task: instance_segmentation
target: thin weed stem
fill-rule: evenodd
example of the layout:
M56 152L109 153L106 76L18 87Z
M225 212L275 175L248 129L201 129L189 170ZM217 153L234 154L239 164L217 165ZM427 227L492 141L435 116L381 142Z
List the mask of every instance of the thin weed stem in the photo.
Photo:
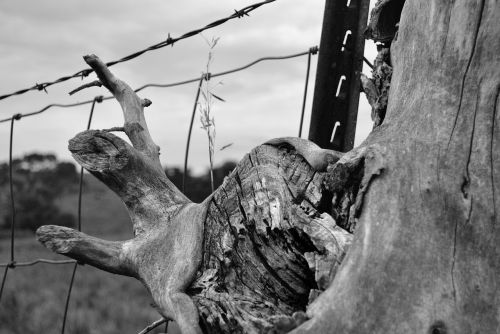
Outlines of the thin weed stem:
M216 132L214 117L212 115L212 110L214 102L214 98L220 101L224 102L224 100L213 93L213 87L210 81L210 68L213 58L213 51L219 40L219 38L213 38L209 40L202 35L209 47L208 58L205 69L204 79L201 90L202 100L199 105L200 109L200 114L201 128L206 132L208 140L208 146L210 170L210 178L211 190L213 193L215 189L214 184L214 177L213 173L214 165L214 152Z

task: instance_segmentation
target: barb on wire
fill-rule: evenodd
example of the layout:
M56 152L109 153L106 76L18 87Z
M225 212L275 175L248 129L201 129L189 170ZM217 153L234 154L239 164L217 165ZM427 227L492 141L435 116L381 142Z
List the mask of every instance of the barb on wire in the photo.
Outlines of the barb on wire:
M22 118L40 114L53 107L69 108L92 103L89 117L87 125L87 130L90 128L96 101L97 103L114 98L111 96L106 97L98 96L91 100L70 104L51 104L45 107L40 110L24 114L16 114L6 119L0 121L0 123L10 121L11 123L9 164L10 168L10 186L12 210L11 243L11 261L7 263L0 263L0 267L5 267L0 290L0 301L5 284L8 271L10 268L30 266L40 263L53 264L74 264L65 305L62 327L62 334L64 334L73 285L75 280L78 262L74 260L60 260L38 259L27 262L21 262L17 263L14 259L14 237L15 209L12 179L12 155L13 133L14 121ZM285 56L271 57L263 57L243 66L215 74L205 73L199 78L168 84L147 84L135 90L137 92L149 87L169 87L187 84L198 81L199 82L191 120L187 142L184 168L183 191L185 191L185 179L187 175L187 165L191 133L201 88L202 80L210 80L211 78L225 75L241 71L261 62L268 60L282 60L301 56L308 55L308 65L303 105L302 109L303 111L306 98L311 56L317 53L318 47L312 47L308 51ZM78 230L81 230L82 222L81 218L83 185L83 167L80 171L80 183L78 205ZM164 323L169 323L164 319L160 319L146 328L140 333L146 333ZM94 82L80 87L82 89L98 83ZM41 83L38 87L46 88Z
M87 126L89 130L95 102L99 103L105 100L109 100L113 98L112 96L103 97L99 96L91 100L70 104L62 104L56 103L48 105L37 111L24 114L16 114L8 118L0 120L0 123L11 121L11 144L12 146L13 124L13 120L15 120L40 114L53 107L68 108L84 105L92 103L91 112ZM315 54L314 50L318 50L316 46L307 51L299 53L283 56L277 56L263 57L255 60L243 66L217 73L213 73L209 76L212 78L230 74L244 70L263 61L272 60L281 60L293 58L305 55ZM16 263L15 261L0 264L0 267L5 267L5 269L0 290L0 301L7 276L8 269L17 266L17 267L30 266L40 263L55 264L64 264L75 263L74 273L76 269L77 262L73 260L57 260L37 259L32 261ZM203 79L209 78L204 73L201 78L196 78L168 84L147 84L135 90L137 92L150 87L154 87L165 88L187 84L199 81L200 86ZM187 173L187 160L189 148L189 138L186 149L184 172L184 178ZM197 103L199 96L199 89L194 106L193 116L195 114ZM69 304L69 298L65 308L65 314L67 314L67 308ZM185 189L185 178L183 181L183 192ZM191 130L194 121L192 119L190 127ZM81 218L79 218L79 226L81 226ZM13 246L11 246L11 254L13 254ZM68 297L72 291L70 286ZM74 281L74 275L72 275L72 281ZM81 205L81 200L79 196L79 201ZM64 331L65 323L62 327ZM78 211L81 212L81 206Z
M243 66L232 69L217 73L212 73L211 78L222 76L238 72L244 70L257 64L264 61L275 60L282 60L294 58L307 55L311 52L309 51L302 52L283 56L269 56L260 58L253 61ZM72 104L59 104L57 103L48 105L41 109L37 111L25 114L21 114L22 117L28 117L42 113L49 109L53 107L69 108L92 103L94 100L88 100ZM140 87L133 91L138 92L147 88L165 88L183 85L199 81L199 77L195 78L177 82L165 84L147 84ZM0 123L6 122L11 120L11 117L3 119L0 119ZM113 96L109 96L105 97L102 97L102 101L107 100L113 99ZM317 46L312 48L317 50Z
M168 325L168 321L166 319L162 318L162 319L157 320L151 324L149 325L140 332L137 334L144 334L148 333L152 330L164 323L167 323Z
M199 33L223 24L230 20L231 20L245 16L249 16L249 13L263 5L276 1L277 0L268 0L250 5L239 10L235 10L235 12L229 16L215 21L201 28L190 31L178 37L172 38L169 34L166 40L158 43L117 60L105 63L109 67L119 63L125 62L138 57L147 52L159 49L169 45L172 45L176 42L193 36L199 34ZM92 73L93 69L85 69L70 75L64 76L51 82L44 82L25 89L22 89L12 93L1 95L0 100L8 98L15 95L20 95L33 90L46 91L46 88L52 85L56 84L75 78L85 77Z
M303 122L305 111L306 101L308 89L309 75L310 71L311 57L312 55L317 53L318 51L318 47L312 47L309 51L308 55L307 66L305 84L303 99L301 114L300 121L298 137L301 138L302 134Z

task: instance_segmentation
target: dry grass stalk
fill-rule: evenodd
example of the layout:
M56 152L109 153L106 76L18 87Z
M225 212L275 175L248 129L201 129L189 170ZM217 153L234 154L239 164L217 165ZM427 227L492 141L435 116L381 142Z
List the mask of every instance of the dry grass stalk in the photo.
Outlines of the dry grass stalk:
M203 82L201 90L202 102L199 102L201 127L201 128L207 132L210 169L211 192L215 192L213 172L214 154L216 131L214 118L212 115L212 110L214 102L214 99L225 102L223 99L213 93L213 86L210 80L210 68L213 58L213 51L219 40L219 38L212 37L212 39L208 40L202 35L209 47L208 58L205 69L205 79ZM216 83L221 85L221 82Z

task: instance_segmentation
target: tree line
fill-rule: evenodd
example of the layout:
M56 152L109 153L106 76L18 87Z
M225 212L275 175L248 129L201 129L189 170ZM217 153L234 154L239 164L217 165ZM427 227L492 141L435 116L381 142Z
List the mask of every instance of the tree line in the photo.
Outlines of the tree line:
M31 153L19 158L13 159L12 164L13 175L12 180L16 211L16 229L34 231L41 225L51 224L72 227L76 227L76 216L63 210L56 203L57 198L67 195L78 193L79 173L76 166L72 162L58 161L55 154ZM2 162L0 166L0 229L10 229L11 223L12 211L10 203L9 166L8 162ZM188 169L186 179L186 194L193 202L201 202L209 195L211 191L209 170L201 175L192 175ZM213 169L215 187L219 186L236 165L234 162L226 162ZM182 188L183 172L178 166L164 170L170 179L180 190Z

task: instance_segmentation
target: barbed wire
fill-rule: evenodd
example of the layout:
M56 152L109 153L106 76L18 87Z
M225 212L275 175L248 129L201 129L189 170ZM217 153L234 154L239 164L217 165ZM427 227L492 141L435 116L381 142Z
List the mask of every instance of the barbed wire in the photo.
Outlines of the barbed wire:
M10 121L11 123L9 149L9 184L12 214L11 215L11 240L10 261L6 263L0 263L0 267L5 267L5 269L0 289L0 302L9 269L31 266L41 263L50 264L74 264L65 304L61 333L65 332L70 301L77 270L78 262L74 260L63 260L37 259L25 262L16 262L14 254L14 244L15 240L14 236L16 217L12 170L13 164L12 152L14 129L14 122L23 118L38 115L53 107L71 108L91 103L91 107L89 117L87 124L87 130L90 128L95 106L95 103L100 103L115 97L109 96L105 97L96 95L95 99L69 104L54 103L46 106L40 110L24 114L17 113L6 119L0 120L0 123ZM135 90L137 92L151 87L164 88L177 86L187 84L198 81L199 82L189 130L188 140L186 148L185 169L187 168L187 160L190 142L190 134L192 130L194 117L200 92L201 83L205 80L210 80L211 78L230 74L247 69L263 61L272 60L281 60L293 58L309 54L306 81L306 88L309 74L310 62L311 55L317 53L318 47L310 47L308 51L282 56L271 56L259 58L245 65L236 68L213 74L209 73L204 73L198 78L185 80L167 84L147 84L140 87ZM78 230L81 231L82 223L82 218L83 172L83 168L80 168L80 176L78 202ZM147 333L157 327L164 323L169 324L165 319L159 319L147 327L138 334ZM304 94L304 100L307 94L307 88ZM302 116L304 111L304 106L302 109Z
M259 58L245 65L221 72L211 74L212 79L213 78L235 73L249 68L263 61L278 60L284 60L303 56L309 54L309 50L307 51L281 56L268 56ZM48 105L37 111L24 114L17 114L19 118L24 118L40 114L54 107L69 108L89 104L93 102L93 100L87 100L85 101L69 104L54 103ZM198 76L197 78L189 79L176 82L173 83L161 84L154 83L146 84L134 90L135 92L139 92L147 88L166 88L184 85L191 83L197 82L201 79ZM0 119L0 123L11 121L12 115L11 117ZM102 101L114 99L114 96L102 97ZM312 48L318 48L316 46Z
M204 31L223 24L230 20L238 18L242 18L245 16L249 16L249 13L262 6L269 3L275 2L277 0L267 0L247 6L239 10L234 10L234 13L226 17L217 20L204 26L204 27L192 30L178 37L172 38L169 33L166 40L153 45L124 57L117 60L106 63L107 66L110 67L116 64L125 62L138 57L147 52L165 47L171 45L179 41L196 35ZM44 91L46 92L47 87L75 78L83 78L95 71L92 69L84 69L73 74L61 77L53 81L49 82L36 83L34 86L16 91L8 94L0 95L0 100L6 99L15 95L21 95L33 90Z
M23 118L38 115L54 107L69 108L80 106L92 103L86 130L90 129L95 103L114 98L110 96L98 96L91 100L68 104L54 103L46 106L39 110L23 114L18 113L8 118L0 120L0 123L11 121L9 149L9 185L11 208L11 222L10 261L6 263L0 263L0 267L5 267L0 289L0 302L9 270L18 267L34 266L41 263L54 265L59 264L74 264L65 304L62 325L61 334L65 332L72 292L79 262L72 260L53 260L41 258L24 262L16 262L14 253L16 213L13 182L13 165L12 152L14 128L14 122ZM136 89L136 92L155 87L162 88L177 86L195 82L199 82L194 106L190 124L185 157L185 175L187 167L190 139L201 85L204 80L233 73L244 70L265 60L281 60L308 55L308 62L304 96L302 105L300 127L302 128L310 66L311 55L317 53L318 47L312 47L308 51L285 56L271 57L262 57L242 66L214 74L204 73L201 77L168 84L147 84ZM247 16L252 11L267 3L272 3L276 0L267 0L246 7L240 10L236 10L233 14L227 17L213 22L202 28L191 31L174 39L168 34L167 40L131 54L118 60L105 63L109 67L136 58L147 52L158 49L198 34L203 31L222 24L230 20ZM46 91L47 87L78 77L85 77L92 73L93 69L84 69L72 75L62 77L51 82L44 82L22 90L0 96L0 100L16 95L20 95L33 90ZM78 202L78 231L81 231L82 223L83 167L80 171ZM162 318L154 322L145 328L138 334L145 334L164 323L166 324L165 331L167 331L168 321ZM183 189L185 182L183 178Z
M14 127L14 122L23 118L39 115L52 108L71 108L92 103L86 129L90 129L96 103L115 98L111 96L98 96L93 99L70 104L54 103L46 106L39 110L23 114L17 113L8 118L0 119L0 123L10 122L9 163L9 186L11 210L10 261L6 263L0 263L0 267L5 267L0 288L0 303L1 301L9 270L19 267L33 266L39 264L73 264L73 268L66 298L61 333L65 332L70 303L77 270L80 263L74 260L61 260L39 259L23 262L16 262L14 250L15 235L16 211L13 181L13 163L12 154ZM191 118L186 147L183 182L183 192L185 187L185 178L187 174L188 157L192 128L200 94L200 90L203 80L205 80L238 72L253 66L263 61L288 59L308 55L305 83L300 117L299 136L301 138L308 89L308 85L311 62L311 56L318 53L318 46L308 48L307 51L284 56L271 56L259 58L245 65L218 73L204 73L198 77L177 82L164 84L150 83L137 88L136 93L148 88L164 88L178 86L198 82L197 92ZM235 10L233 14L213 22L201 28L190 31L176 38L172 38L169 33L166 40L114 61L106 63L108 67L137 58L145 53L171 45L179 41L196 35L206 30L220 25L230 20L247 16L252 11L264 5L277 0L266 0L243 8L239 10ZM72 75L65 76L50 82L43 82L22 90L0 96L1 100L17 95L21 95L33 90L46 91L47 87L75 78L85 77L95 71L91 69L84 69ZM78 232L82 227L83 168L80 168L79 190L78 197ZM139 334L146 334L164 323L168 326L168 321L162 318L145 327ZM367 59L363 57L368 66L373 67Z

